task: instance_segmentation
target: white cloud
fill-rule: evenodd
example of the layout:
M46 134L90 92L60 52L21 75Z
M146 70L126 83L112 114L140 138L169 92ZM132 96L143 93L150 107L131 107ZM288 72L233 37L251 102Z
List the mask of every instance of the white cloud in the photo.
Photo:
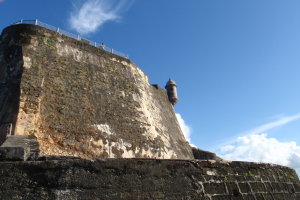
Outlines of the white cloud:
M86 34L91 33L96 31L105 23L109 21L116 21L120 19L121 13L127 10L132 4L134 0L87 0L78 2L84 2L80 4L74 4L74 9L71 14L69 21L71 28L75 30L81 34Z
M176 116L182 131L186 139L190 144L191 141L190 136L191 132L191 128L187 125L179 113L176 113Z
M295 169L300 176L300 146L297 145L296 142L290 141L292 142L281 142L274 138L267 137L267 134L252 134L246 136L238 137L234 142L229 145L224 146L220 148L220 156L225 159L230 160L250 161L259 162L264 162L278 164L291 167Z
M279 120L269 123L262 125L258 127L247 132L246 133L245 135L255 134L259 134L267 131L276 127L282 126L293 121L300 119L300 113L297 114L292 116L284 117Z
M274 128L282 126L292 122L300 119L300 113L298 113L296 114L291 116L287 116L281 117L284 115L277 115L276 118L280 117L280 119L275 121L264 124L259 126L255 128L239 134L238 135L242 136L249 135L253 135L258 134L265 133L270 130ZM225 144L233 143L237 136L232 137L228 139L225 143L218 145L220 146L215 147L215 151L217 151L223 148L230 148Z

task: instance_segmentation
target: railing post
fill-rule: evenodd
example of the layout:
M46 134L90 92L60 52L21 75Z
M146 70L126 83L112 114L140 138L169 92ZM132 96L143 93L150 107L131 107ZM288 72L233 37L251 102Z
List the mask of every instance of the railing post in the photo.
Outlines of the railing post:
M129 56L121 52L116 51L113 49L108 47L106 48L103 44L103 42L101 45L96 42L95 42L81 38L81 36L77 34L77 35L67 32L63 30L61 31L59 27L57 27L41 22L37 19L33 20L27 20L21 19L14 24L21 24L26 23L33 24L33 21L35 25L39 25L40 26L51 30L55 30L56 27L56 32L60 33L61 34L66 35L75 39L77 38L77 40L82 41L89 44L89 45L97 47L98 44L99 49L100 47L104 50L113 54L115 54L126 58L129 59ZM69 35L71 34L72 36Z
M11 136L12 134L12 123L10 123L9 126L8 135Z

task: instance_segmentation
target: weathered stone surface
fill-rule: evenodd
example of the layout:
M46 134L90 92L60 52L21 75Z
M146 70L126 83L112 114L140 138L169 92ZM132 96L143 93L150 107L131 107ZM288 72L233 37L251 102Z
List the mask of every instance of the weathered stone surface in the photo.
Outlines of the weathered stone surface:
M83 159L49 158L45 157L43 161L28 162L0 162L0 199L6 200L17 199L43 200L44 199L83 199L87 200L104 199L108 200L125 199L174 199L205 199L210 200L251 199L264 200L262 199L295 200L299 199L300 190L299 185L299 180L294 170L286 167L275 165L257 163L235 162L222 162L191 160L166 160L144 159L99 159L89 160ZM270 189L265 185L271 185Z
M207 151L194 147L191 147L192 149L193 154L195 159L202 160L219 160L217 161L223 160L214 153L209 151Z
M29 156L29 152L27 148L21 147L0 147L0 160L19 161L23 161L27 160Z
M0 199L26 199L30 200L57 199L113 199L181 199L226 200L233 199L274 200L278 199L295 200L300 199L300 183L295 171L289 168L270 164L222 161L214 153L197 149L191 150L180 129L172 106L164 90L155 85L149 85L147 76L130 61L51 31L31 25L15 25L4 30L0 38L0 144L6 139L0 150ZM38 157L39 148L35 140L36 135L43 154L52 156ZM142 157L151 158L173 158L178 160L141 159ZM77 157L88 158L112 158L110 159L81 159ZM194 158L193 153L196 158L207 160L183 160ZM30 161L11 161L11 160L32 160ZM119 159L124 157L137 159ZM14 135L7 138L10 132Z
M15 25L7 28L3 31L0 40L0 124L13 123L13 135L35 135L38 139L42 153L46 155L53 155L76 156L86 158L100 157L105 158L131 158L135 157L158 158L191 159L193 155L191 150L183 135L178 123L172 106L168 99L166 92L160 88L156 88L149 84L147 76L131 61L117 56L73 39L34 25Z
M25 161L29 159L34 159L38 158L39 154L39 145L35 136L8 136L5 141L0 147L0 160L6 160L4 161L13 160Z

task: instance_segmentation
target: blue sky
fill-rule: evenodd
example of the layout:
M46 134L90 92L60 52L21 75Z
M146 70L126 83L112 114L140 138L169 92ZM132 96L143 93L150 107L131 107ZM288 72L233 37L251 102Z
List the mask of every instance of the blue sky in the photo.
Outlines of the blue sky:
M253 0L249 1L233 0L190 0L186 1L174 0L66 0L62 1L54 0L49 1L31 0L26 1L10 0L2 0L0 4L0 28L2 29L18 19L37 19L72 32L81 34L94 41L103 42L108 46L128 54L132 60L149 76L150 82L164 86L170 76L177 82L180 101L175 108L185 123L186 129L190 129L190 142L200 148L216 152L225 158L256 161L272 162L291 166L300 170L300 105L300 11L300 0ZM271 156L279 158L273 161Z

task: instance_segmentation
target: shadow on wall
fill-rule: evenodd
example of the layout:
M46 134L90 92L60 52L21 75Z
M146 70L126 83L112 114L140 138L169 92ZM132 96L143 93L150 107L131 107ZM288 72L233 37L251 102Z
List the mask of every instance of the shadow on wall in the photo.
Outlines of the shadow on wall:
M3 41L8 39L4 38L2 33L0 40L0 146L9 134L14 135L14 132L18 115L20 100L20 84L23 70L22 53L22 47L17 45L6 45L9 43Z

